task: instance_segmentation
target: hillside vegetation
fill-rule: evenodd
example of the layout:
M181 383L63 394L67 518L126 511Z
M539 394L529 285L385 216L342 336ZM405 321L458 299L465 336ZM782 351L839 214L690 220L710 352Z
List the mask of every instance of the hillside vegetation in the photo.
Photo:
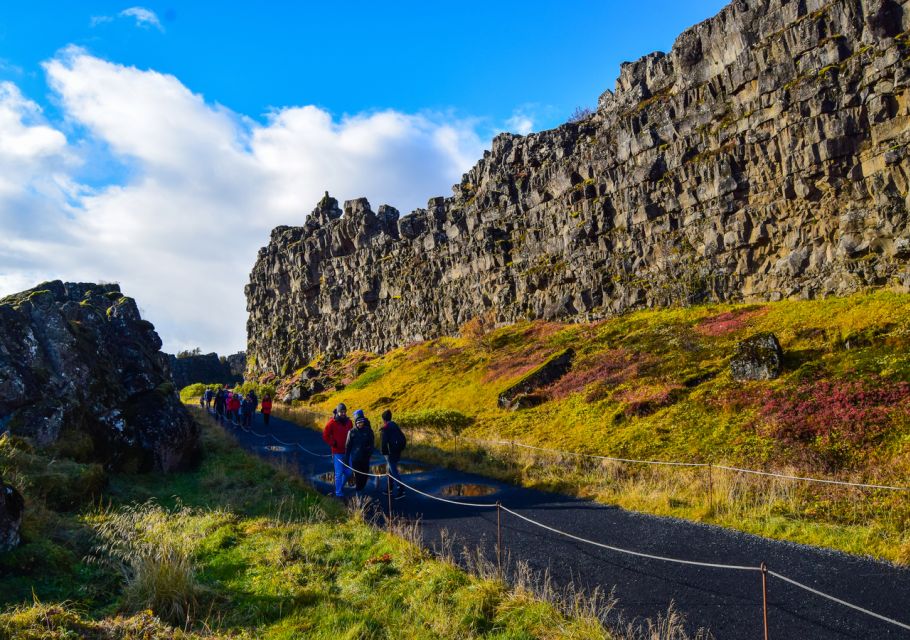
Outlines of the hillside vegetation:
M881 291L847 297L748 305L716 305L637 312L590 324L527 322L493 329L482 317L463 325L460 337L443 338L403 347L379 357L358 353L324 368L338 372L342 390L318 395L306 409L327 414L339 400L373 414L390 406L405 425L425 436L410 454L520 481L533 486L581 494L634 509L716 523L768 536L827 546L904 563L910 562L910 506L904 493L807 484L704 469L664 468L527 452L471 442L469 438L509 440L568 451L633 458L734 464L751 468L908 486L910 477L910 295ZM776 334L786 354L781 377L771 381L739 382L731 379L728 363L737 341L764 330ZM562 378L534 392L538 406L512 411L497 407L500 393L570 346L576 353L571 369Z
M203 425L204 462L197 471L175 474L121 474L106 476L99 466L52 460L18 437L0 436L0 475L21 490L28 500L22 546L0 556L0 639L93 639L270 638L608 638L592 604L578 599L575 615L568 617L524 587L510 588L493 579L470 576L449 560L437 560L405 538L380 531L364 521L362 511L349 512L338 503L319 496L298 477L246 454L197 410L196 417Z

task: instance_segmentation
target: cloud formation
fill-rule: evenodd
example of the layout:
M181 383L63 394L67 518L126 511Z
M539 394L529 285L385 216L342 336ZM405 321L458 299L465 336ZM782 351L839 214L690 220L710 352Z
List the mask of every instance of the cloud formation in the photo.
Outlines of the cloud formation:
M92 17L90 23L92 27L107 23L113 22L117 18L130 18L134 20L137 27L146 28L154 28L164 33L164 28L156 13L150 9L136 6L125 9L114 16L105 15Z
M270 230L278 224L301 224L326 189L341 199L368 196L375 207L386 202L406 212L425 203L429 196L444 195L481 154L483 146L475 121L457 119L450 114L406 114L390 110L336 118L315 106L276 109L262 124L207 101L170 75L120 65L94 57L79 48L69 48L44 65L48 83L62 108L66 120L56 127L11 83L0 84L0 218L8 232L0 238L0 296L50 279L119 281L126 293L135 297L172 351L196 346L225 353L245 347L245 301L243 290L258 249L267 242ZM98 185L90 179L98 163L119 167L119 179Z

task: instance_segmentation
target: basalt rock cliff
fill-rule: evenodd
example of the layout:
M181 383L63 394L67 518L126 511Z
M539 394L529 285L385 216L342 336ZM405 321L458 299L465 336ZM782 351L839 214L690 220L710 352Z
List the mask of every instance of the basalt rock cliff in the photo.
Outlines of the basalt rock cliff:
M186 468L195 461L198 450L198 429L177 396L160 340L152 324L142 319L134 300L122 294L118 285L52 282L0 300L0 430L31 439L37 446L82 461L97 461L112 469L171 471Z
M346 202L343 210L327 194L301 227L277 227L258 256L248 287L248 351L257 371L281 374L302 366L318 353L334 355L358 349L380 352L408 342L456 332L462 322L485 313L504 323L527 318L593 319L635 308L713 300L764 300L849 293L868 286L910 286L908 208L910 161L910 0L735 0L716 16L683 32L669 54L655 53L623 66L614 91L603 93L595 113L555 129L525 136L502 134L448 197L431 198L427 207L404 217L385 204L374 211L365 199Z
M188 385L201 382L206 383L232 384L243 381L244 368L246 359L244 352L221 358L215 352L207 354L187 355L168 355L169 364L175 386L180 389Z

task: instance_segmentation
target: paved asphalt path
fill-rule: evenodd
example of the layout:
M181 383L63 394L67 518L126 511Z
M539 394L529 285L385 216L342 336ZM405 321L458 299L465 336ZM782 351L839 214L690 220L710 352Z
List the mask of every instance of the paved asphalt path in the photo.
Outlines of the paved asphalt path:
M670 518L650 516L567 496L521 488L476 475L440 468L402 475L403 481L431 495L454 483L476 483L495 487L496 494L474 498L453 498L473 502L497 502L532 519L582 537L613 546L658 555L715 563L756 566L764 561L769 568L809 586L905 623L910 623L910 570L815 547L769 540L716 527ZM590 589L599 585L607 594L613 589L624 620L652 618L666 611L671 600L685 614L689 632L705 627L718 639L763 639L761 573L690 566L635 557L573 541L503 513L503 547L512 560L526 560L535 571L548 571L557 587L573 583ZM769 576L768 587L770 639L775 640L910 638L908 631L819 597ZM420 519L426 543L438 542L441 529L447 529L461 544L479 548L495 559L496 510L449 505L410 492L406 498L392 502L394 513ZM242 446L266 458L284 458L325 492L331 487L318 476L331 471L331 459L308 455L295 446L286 452L271 438L261 438L233 426L226 427ZM273 417L266 431L258 414L253 429L323 454L329 453L318 432ZM368 487L375 495L380 509L388 503L371 480Z

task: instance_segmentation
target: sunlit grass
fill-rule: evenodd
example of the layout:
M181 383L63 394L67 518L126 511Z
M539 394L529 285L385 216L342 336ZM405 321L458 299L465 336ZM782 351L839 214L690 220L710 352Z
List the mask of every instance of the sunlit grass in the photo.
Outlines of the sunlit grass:
M491 330L474 328L463 337L443 338L402 348L371 360L361 380L315 404L275 410L303 424L324 420L337 402L364 409L371 418L387 407L404 416L443 408L468 416L458 456L451 436L409 451L429 460L504 477L538 487L570 492L637 510L719 524L762 535L910 563L910 516L905 495L879 491L870 492L714 473L715 497L709 504L705 478L680 469L626 468L620 475L539 459L503 460L508 454L497 450L467 454L466 437L510 441L571 451L631 458L705 462L903 486L910 485L910 412L904 403L887 409L887 422L850 442L839 441L838 430L813 440L808 433L789 440L775 436L774 411L765 411L756 400L767 397L783 403L802 390L861 380L868 384L899 385L910 380L910 295L885 290L839 298L746 305L721 305L642 311L591 324L523 323ZM497 396L529 366L571 345L577 354L570 381L554 388L550 400L536 407L515 412L498 409ZM730 379L727 365L736 341L759 331L775 332L785 351L785 365L781 377L774 381L741 383ZM805 381L824 381L813 388Z

